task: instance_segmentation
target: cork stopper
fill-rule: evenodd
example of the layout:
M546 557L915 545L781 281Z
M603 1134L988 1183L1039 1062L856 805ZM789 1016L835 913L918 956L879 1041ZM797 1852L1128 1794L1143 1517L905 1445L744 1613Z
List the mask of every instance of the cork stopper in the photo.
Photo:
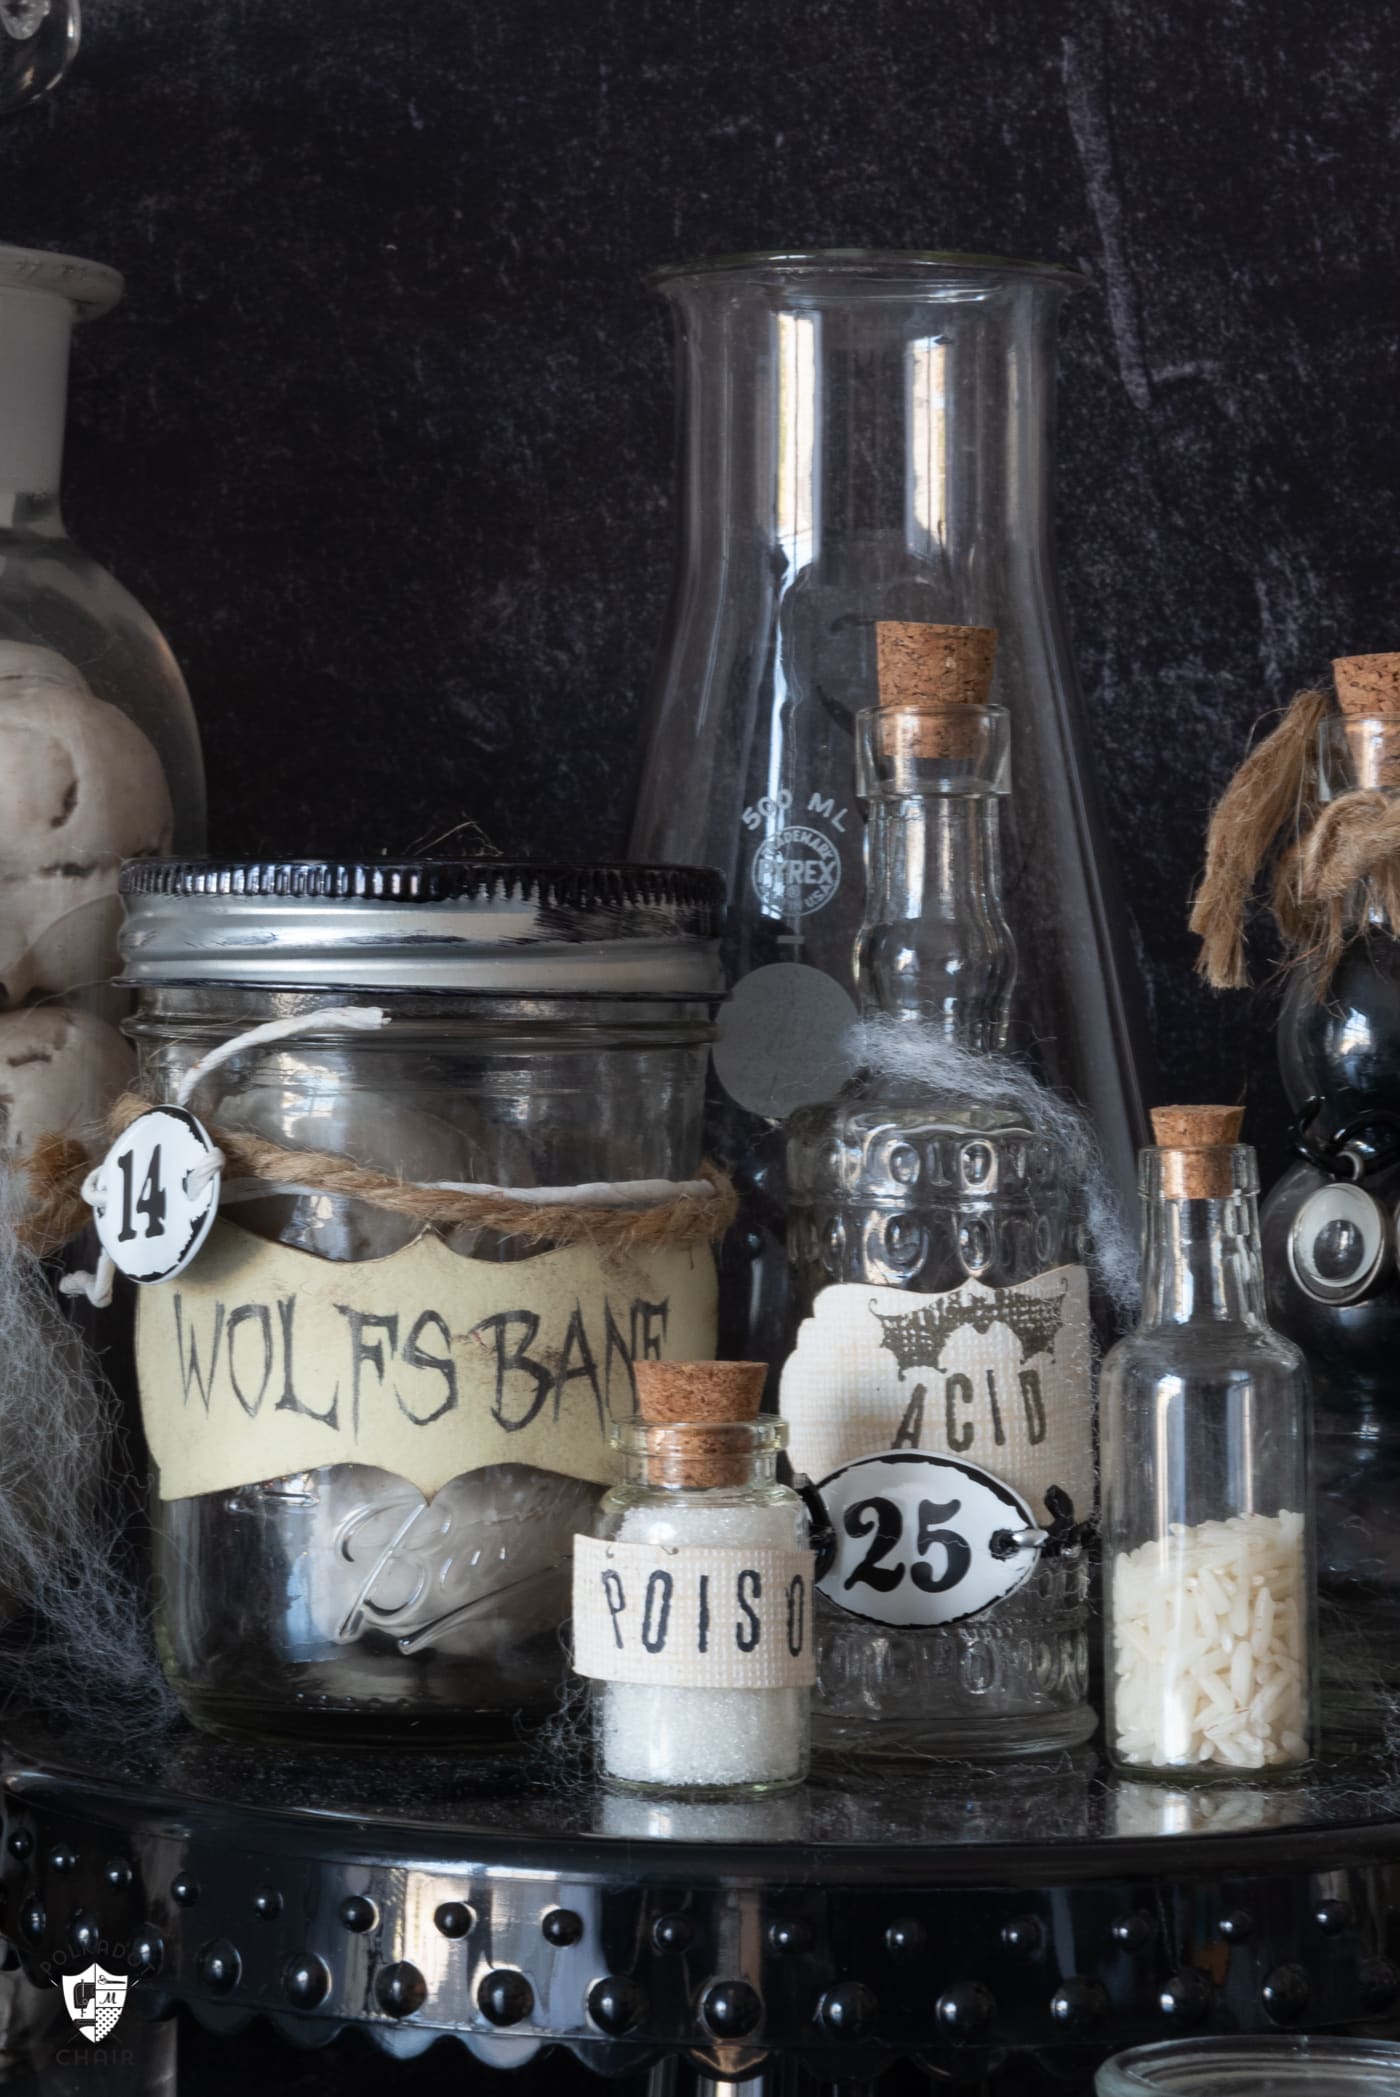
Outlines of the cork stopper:
M756 1419L768 1371L765 1363L705 1361L671 1362L645 1360L634 1363L639 1411L648 1424L669 1430L656 1439L652 1463L664 1483L685 1488L702 1489L743 1484L750 1474L750 1452L745 1438L728 1431Z
M902 719L891 722L896 745L888 754L912 758L965 757L976 753L977 729L971 721L959 721L954 710L960 706L983 707L988 703L997 640L995 629L881 620L876 625L879 706Z
M1400 787L1400 654L1384 653L1336 659L1333 663L1334 682L1357 786L1366 789Z
M1152 1110L1151 1119L1156 1144L1163 1152L1162 1189L1169 1199L1227 1198L1236 1184L1231 1152L1239 1142L1244 1109L1236 1106L1173 1106Z
M1400 717L1400 653L1382 653L1335 659L1332 666L1340 711L1347 716Z

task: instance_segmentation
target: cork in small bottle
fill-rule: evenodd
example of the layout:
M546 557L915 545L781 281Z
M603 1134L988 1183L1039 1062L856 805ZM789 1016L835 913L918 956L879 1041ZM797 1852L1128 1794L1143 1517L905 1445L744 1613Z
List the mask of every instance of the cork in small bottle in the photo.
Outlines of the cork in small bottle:
M879 706L890 715L884 731L884 754L917 760L975 755L978 744L978 724L971 718L958 718L959 707L983 708L988 702L996 650L996 633L994 629L883 620L876 625Z
M706 1489L745 1484L751 1473L751 1456L745 1438L734 1435L730 1429L757 1419L768 1369L764 1363L707 1361L671 1362L645 1360L634 1363L639 1412L648 1425L666 1430L653 1438L650 1466L664 1484L690 1489Z
M1400 653L1383 653L1335 659L1332 666L1339 708L1344 717L1357 785L1367 789L1400 787Z
M1228 1198L1234 1190L1235 1176L1232 1152L1239 1141L1244 1109L1236 1106L1173 1106L1152 1110L1151 1118L1156 1145L1162 1150L1162 1193L1169 1199Z

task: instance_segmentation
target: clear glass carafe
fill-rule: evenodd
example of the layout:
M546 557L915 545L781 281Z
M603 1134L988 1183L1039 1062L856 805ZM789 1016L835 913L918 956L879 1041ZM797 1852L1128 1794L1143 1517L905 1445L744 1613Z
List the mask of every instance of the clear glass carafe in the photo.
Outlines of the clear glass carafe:
M645 1796L724 1800L788 1789L803 1780L808 1767L812 1704L810 1687L737 1688L656 1686L642 1682L601 1680L593 1683L592 1704L598 1763L610 1786ZM709 1546L732 1552L736 1546L806 1553L809 1515L797 1493L776 1480L777 1457L788 1437L783 1421L765 1418L703 1426L707 1466L728 1472L727 1483L696 1485L686 1461L685 1444L693 1429L641 1420L621 1424L614 1432L623 1462L623 1478L603 1497L593 1533L610 1541L653 1546L666 1555ZM729 1600L719 1577L712 1580L714 1621L726 1629Z
M974 1467L973 1489L1011 1487L1036 1524L1052 1520L1047 1487L1063 1490L1082 1521L1094 1498L1085 1220L1073 1166L1055 1135L990 1083L978 1099L944 1085L913 1056L906 1076L885 1068L858 1072L831 1101L797 1110L788 1123L789 1249L802 1325L780 1389L796 1466L818 1480L829 1503L886 1451L896 1466L912 1451ZM902 1529L873 1568L858 1542L818 1593L818 1741L828 1747L894 1758L1043 1751L1085 1739L1096 1723L1088 1700L1088 1566L1077 1543L1045 1550L1024 1579L964 1604L983 1567L915 1544L911 1519L869 1496L845 1518L849 1537L863 1537L874 1507L884 1528ZM1010 735L1004 709L963 705L947 711L865 710L857 723L860 795L869 806L867 907L856 950L863 1011L918 1037L946 1041L972 1071L979 1056L1005 1051L1018 955L1001 903L999 821L1010 786ZM915 1586L939 1601L909 1607Z
M1124 939L1123 907L1099 820L1056 585L1051 526L1054 342L1061 301L1079 280L1060 268L953 255L836 251L734 257L664 272L658 281L676 319L679 398L679 543L670 613L660 655L632 849L722 868L732 897L725 960L735 991L716 1044L710 1142L738 1170L748 1198L747 1266L729 1276L725 1352L777 1354L786 1343L780 1121L798 1105L829 1097L847 1073L838 1044L853 1014L852 945L861 915L861 820L854 796L854 720L875 699L875 622L895 619L993 626L1000 638L993 699L1010 713L1017 741L1018 790L1005 830L1005 903L1023 953L1014 1039L1047 1078L1090 1107L1113 1179L1130 1201L1141 1125L1134 1063L1136 976Z
M1314 1754L1316 1725L1315 1559L1309 1390L1302 1355L1265 1318L1254 1151L1229 1143L1210 1149L1151 1148L1143 1152L1144 1290L1141 1323L1106 1357L1101 1382L1106 1741L1113 1761L1131 1774L1209 1781L1288 1775Z

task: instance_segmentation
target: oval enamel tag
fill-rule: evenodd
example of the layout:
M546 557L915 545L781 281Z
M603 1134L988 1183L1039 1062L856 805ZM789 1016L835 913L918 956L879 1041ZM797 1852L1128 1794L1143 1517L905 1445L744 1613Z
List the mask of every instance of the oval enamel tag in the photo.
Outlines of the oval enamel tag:
M180 1274L199 1253L218 1210L221 1156L202 1124L183 1107L160 1106L140 1115L115 1140L94 1177L92 1208L100 1242L120 1272L137 1283L160 1282Z
M1016 1591L1035 1569L1045 1534L1019 1494L975 1466L914 1451L895 1451L859 1459L834 1471L818 1486L836 1539L835 1559L818 1584L821 1592L849 1613L888 1626L922 1628L954 1623L977 1614Z

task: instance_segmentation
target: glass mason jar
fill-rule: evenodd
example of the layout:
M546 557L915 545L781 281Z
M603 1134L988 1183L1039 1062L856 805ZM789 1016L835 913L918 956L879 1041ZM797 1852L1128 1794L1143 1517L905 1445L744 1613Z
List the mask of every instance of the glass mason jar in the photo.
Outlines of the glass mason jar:
M734 1800L796 1786L806 1776L809 1758L811 1695L810 1687L750 1688L685 1687L634 1682L594 1681L591 1691L596 1748L601 1771L611 1786L645 1796ZM611 1488L599 1507L592 1533L601 1538L680 1551L696 1546L753 1546L785 1551L807 1551L809 1518L799 1495L776 1480L776 1462L788 1436L783 1421L766 1418L706 1425L703 1430L707 1459L732 1469L732 1484L690 1486L685 1444L691 1428L640 1421L622 1422L613 1432L623 1463L622 1481Z
M636 867L559 869L497 863L201 866L167 862L127 869L125 948L145 1096L161 1102L211 1049L268 1020L310 1015L306 1031L244 1051L206 1075L188 1103L207 1128L237 1130L301 1152L326 1152L403 1181L522 1188L691 1177L700 1163L704 1063L719 986L716 940L722 886L706 871ZM495 1409L544 1419L543 1461L471 1463L431 1494L383 1465L336 1461L155 1501L154 1556L161 1658L192 1719L209 1730L272 1737L493 1739L551 1711L567 1669L563 1649L573 1533L587 1530L613 1464L605 1438L610 1415L632 1411L630 1357L697 1347L672 1301L620 1308L553 1341L535 1313L477 1323L453 1303L456 1269L445 1286L440 1338L412 1353L407 1327L416 1298L385 1263L423 1235L423 1225L356 1196L282 1184L221 1211L214 1234L234 1232L242 1268L256 1275L261 1248L295 1248L293 1281L275 1281L279 1302L339 1262L346 1299L366 1273L388 1294L353 1349L354 1398L399 1387L401 1364L440 1352L449 1330L458 1355L471 1337L496 1360ZM206 1393L238 1344L243 1383L260 1364L254 1337L235 1341L232 1285L223 1317L198 1329L188 1301L177 1311L188 1430L198 1437L229 1396ZM460 1292L486 1285L510 1305L551 1248L462 1223L440 1233L461 1266ZM178 1279L138 1293L138 1361L149 1434L158 1300L196 1280L207 1251ZM390 1016L375 1032L316 1030L317 1009L369 1001ZM694 1255L700 1345L713 1337L713 1261L706 1248ZM550 1420L586 1436L579 1474L551 1461ZM319 1373L302 1338L296 1378ZM281 1344L276 1316L263 1348Z
M1311 1760L1316 1744L1315 1558L1309 1392L1301 1352L1266 1323L1257 1213L1257 1172L1252 1149L1231 1143L1209 1151L1147 1149L1142 1164L1145 1240L1142 1321L1105 1360L1100 1387L1107 1750L1116 1765L1130 1774L1207 1781L1286 1776ZM1210 1159L1208 1180L1183 1174L1181 1160Z
M1095 2074L1095 2097L1400 2097L1400 2046L1383 2041L1354 2038L1270 2035L1214 2037L1156 2043L1119 2053L1101 2065Z
M679 534L670 613L662 641L632 846L636 854L711 864L725 872L731 901L723 956L734 993L718 1023L709 1140L745 1192L748 1235L734 1234L722 1305L722 1351L780 1358L788 1343L780 1123L794 1108L830 1097L850 1072L840 1044L853 1016L852 948L861 913L861 821L854 797L854 723L876 699L875 622L898 620L994 627L1000 637L992 699L1009 711L1017 747L1018 791L1005 836L1005 899L1022 955L1021 1001L1011 1046L1092 1112L1113 1181L1130 1202L1142 1122L1135 1062L1144 1041L1123 903L1100 819L1056 583L1051 524L1054 343L1061 302L1081 281L1063 268L958 255L843 251L723 257L659 274L675 320L679 398Z
M172 851L198 852L204 840L204 785L198 740L185 684L169 649L147 614L111 575L81 552L67 535L59 505L70 340L75 322L108 312L122 295L122 278L106 266L52 253L0 247L0 1065L7 1073L0 1109L0 1152L24 1160L44 1134L87 1140L133 1073L132 1056L118 1029L129 1002L109 985L119 966L117 876L124 860Z

